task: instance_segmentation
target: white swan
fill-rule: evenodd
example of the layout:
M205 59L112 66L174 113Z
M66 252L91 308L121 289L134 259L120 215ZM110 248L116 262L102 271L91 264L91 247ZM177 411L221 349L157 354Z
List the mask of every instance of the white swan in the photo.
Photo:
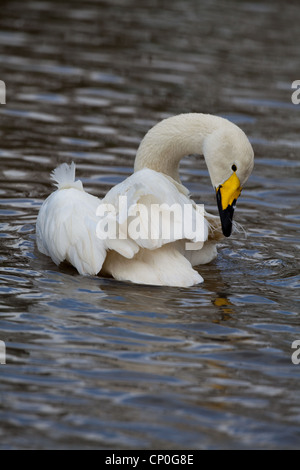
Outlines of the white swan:
M111 275L116 279L130 281L134 283L185 287L200 283L203 279L193 266L208 263L217 256L216 244L220 238L231 234L234 207L244 185L252 171L254 162L253 150L244 132L226 119L210 115L192 113L179 115L164 120L152 128L143 139L136 155L134 173L123 182L112 188L102 200L85 192L80 181L75 181L75 165L62 164L51 174L58 188L43 204L38 215L36 231L38 250L51 258L57 265L66 260L74 266L80 274L95 275L99 273ZM220 218L204 212L189 198L188 191L180 182L178 170L181 157L192 154L204 155L213 187L215 188ZM175 203L179 207L191 207L190 217L203 222L199 237L189 229L180 236L172 230L168 239L162 237L161 229L157 227L157 219L149 222L148 214L139 210L143 206L147 210L163 203L162 219L171 217L174 227L187 222L183 219L178 220L170 209ZM107 230L108 238L100 237L97 228L104 219L98 215L108 207L113 208L118 230L112 237L111 229ZM157 236L135 237L138 225L141 232L153 233ZM127 206L120 205L120 196L123 201L126 195ZM134 220L130 211L132 207L136 210Z

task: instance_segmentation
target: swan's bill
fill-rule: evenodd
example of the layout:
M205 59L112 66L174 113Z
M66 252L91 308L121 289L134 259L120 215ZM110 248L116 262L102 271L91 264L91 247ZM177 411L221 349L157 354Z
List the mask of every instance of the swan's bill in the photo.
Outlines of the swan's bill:
M227 180L216 189L217 202L221 221L223 234L227 237L231 236L232 227L232 223L235 206L237 200L241 193L242 188L238 177L235 172Z

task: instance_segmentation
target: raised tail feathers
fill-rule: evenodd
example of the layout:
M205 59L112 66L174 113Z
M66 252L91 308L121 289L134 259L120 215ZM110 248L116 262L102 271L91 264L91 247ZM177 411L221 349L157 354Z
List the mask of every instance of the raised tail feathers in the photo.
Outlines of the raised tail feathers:
M54 182L54 184L59 190L73 188L83 191L83 186L81 180L75 181L75 174L76 166L74 162L69 165L64 163L57 167L51 174L51 178Z

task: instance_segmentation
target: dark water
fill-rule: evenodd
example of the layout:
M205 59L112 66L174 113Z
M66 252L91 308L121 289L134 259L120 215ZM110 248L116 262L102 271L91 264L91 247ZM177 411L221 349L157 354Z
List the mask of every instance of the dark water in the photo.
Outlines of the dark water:
M7 365L0 365L0 449L65 448L146 449L300 448L300 365L293 365L291 343L300 338L299 309L299 203L300 145L299 141L300 107L291 103L291 83L299 78L299 3L286 1L260 2L171 0L43 1L22 2L14 0L1 2L0 33L0 79L6 83L6 105L0 105L0 247L1 307L0 338L7 346ZM57 267L35 249L35 222L40 205L50 192L49 172L61 162L74 160L87 190L102 197L110 187L131 174L136 148L148 128L164 117L188 111L206 112L227 117L244 129L252 143L257 157L254 172L239 202L235 218L247 230L221 243L218 260L200 269L206 283L187 289L138 286L96 277L81 277L70 267ZM211 212L217 213L215 198L203 162L191 158L182 163L182 179L198 202L204 202Z

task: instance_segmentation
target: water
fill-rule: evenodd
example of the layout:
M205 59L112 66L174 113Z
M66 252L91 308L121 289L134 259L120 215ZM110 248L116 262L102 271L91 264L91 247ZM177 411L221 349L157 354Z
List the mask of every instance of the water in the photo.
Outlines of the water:
M1 365L0 449L65 448L135 449L298 448L300 443L299 366L292 363L292 342L300 338L299 313L299 123L300 106L291 104L291 83L299 78L299 6L296 2L148 1L125 0L43 1L20 2L13 0L1 3L0 36L1 79L6 83L6 105L0 105L0 214L1 340L6 342L6 365ZM99 277L81 277L69 266L58 267L37 252L35 245L35 222L40 205L51 191L49 173L58 163L76 161L78 174L89 192L100 196L131 173L138 143L149 128L164 117L188 111L208 112L226 117L244 128L254 147L256 158L254 171L239 201L235 219L247 230L221 242L217 261L199 269L206 282L189 289L138 286ZM182 179L197 201L205 203L209 211L217 213L215 198L203 162L194 158L184 159L181 170Z

